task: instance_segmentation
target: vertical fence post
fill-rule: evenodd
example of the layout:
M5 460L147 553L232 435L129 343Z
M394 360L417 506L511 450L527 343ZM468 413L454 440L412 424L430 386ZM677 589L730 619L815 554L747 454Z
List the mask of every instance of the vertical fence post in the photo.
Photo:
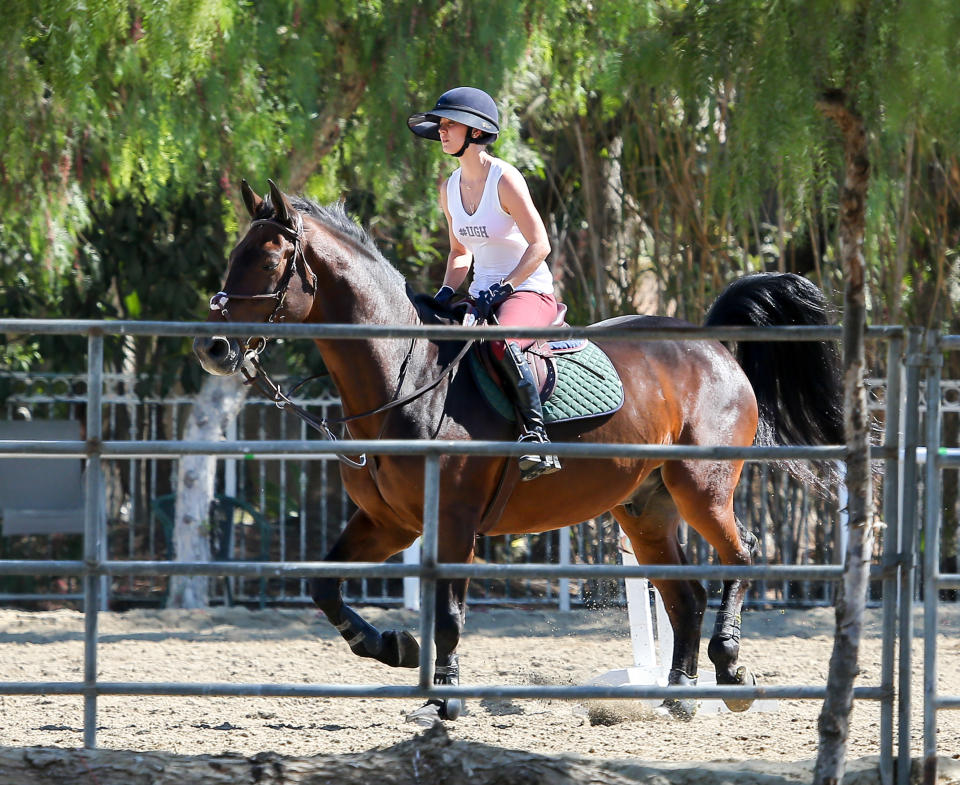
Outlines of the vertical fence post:
M880 733L880 772L882 785L893 785L893 759L894 672L897 596L896 566L899 553L900 535L898 472L898 454L886 458L884 464L883 499L883 513L885 525L882 562L884 569L882 587L883 619L882 623L881 684L885 694L881 700ZM901 337L893 337L888 344L886 393L884 397L885 434L884 443L887 448L901 449L900 409L903 341Z
M92 330L88 337L88 364L86 432L87 461L85 482L84 577L84 611L85 615L84 652L84 746L88 749L96 748L97 700L96 688L97 674L97 647L100 578L96 572L103 558L104 535L103 526L102 468L101 464L102 436L103 333Z
M920 403L919 399L920 371L925 362L921 346L922 328L912 327L907 329L904 418L904 439L901 460L901 507L902 511L900 551L899 596L900 613L899 618L898 715L897 785L910 785L911 738L911 682L912 666L913 612L918 494L917 479L917 449L919 437Z
M558 530L559 546L559 564L564 567L571 565L571 532L569 528L562 528ZM560 578L558 581L558 609L562 612L570 611L571 607L570 596L570 578Z
M927 374L926 397L927 402L926 439L924 546L924 656L923 689L924 693L923 716L923 785L935 785L937 768L936 729L937 695L937 653L939 553L939 541L941 517L941 480L939 455L941 427L940 396L940 382L942 362L939 333L934 330L927 334L927 355L929 364Z
M420 564L423 570L432 571L436 569L438 548L439 468L439 455L428 453L425 457L424 478L424 498L422 543ZM420 581L421 593L421 640L420 663L420 688L428 689L433 685L431 661L434 638L434 628L436 613L436 578L432 575L423 574Z

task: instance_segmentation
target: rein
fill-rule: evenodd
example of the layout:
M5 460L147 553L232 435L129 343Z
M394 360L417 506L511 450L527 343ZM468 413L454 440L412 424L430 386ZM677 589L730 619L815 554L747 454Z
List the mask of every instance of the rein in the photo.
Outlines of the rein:
M455 369L474 343L474 339L469 339L464 345L457 355L441 372L435 379L403 396L392 400L372 410L331 420L317 417L292 400L272 378L265 371L259 361L259 351L249 351L241 367L241 371L247 380L246 384L253 385L280 409L288 409L308 425L319 431L330 441L337 441L338 437L331 430L330 425L340 425L379 414L404 405L418 398L437 386ZM344 455L338 455L338 460L352 468L365 468L367 461L366 454L361 455L358 462ZM413 349L413 344L402 365L397 393L402 385L407 365ZM297 383L295 390L310 379Z

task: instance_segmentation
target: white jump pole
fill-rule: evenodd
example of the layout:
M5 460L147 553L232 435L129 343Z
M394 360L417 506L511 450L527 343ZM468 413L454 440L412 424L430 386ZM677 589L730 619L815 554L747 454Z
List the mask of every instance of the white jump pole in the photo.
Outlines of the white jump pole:
M420 611L420 582L418 577L414 576L403 577L404 609L415 611ZM421 542L419 537L413 544L403 551L403 563L407 565L420 563L420 548Z
M559 529L559 562L561 566L568 566L571 562L571 554L570 533L569 529ZM570 596L570 578L560 578L558 582L558 609L562 612L570 611L571 607Z
M656 623L654 623L654 611L651 607L651 586L646 578L627 578L625 584L634 666L649 673L649 683L665 682L672 658L673 633L659 592L654 587L653 592ZM627 538L617 527L620 534L620 549L623 565L637 567L638 563Z

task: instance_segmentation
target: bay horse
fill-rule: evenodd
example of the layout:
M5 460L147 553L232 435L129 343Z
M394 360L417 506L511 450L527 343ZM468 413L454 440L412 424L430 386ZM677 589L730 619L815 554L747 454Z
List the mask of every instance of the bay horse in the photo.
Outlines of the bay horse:
M625 404L610 416L550 425L550 439L563 442L683 445L843 444L841 384L836 348L826 342L740 342L736 356L714 340L606 340L595 339L621 375ZM231 253L224 289L212 298L208 321L418 325L418 312L405 293L404 279L340 205L326 206L283 194L271 179L269 196L260 198L244 180L241 191L252 224ZM722 564L750 566L758 556L758 540L734 518L734 496L743 460L565 459L562 471L512 486L498 519L482 533L492 535L547 532L610 512L626 534L640 565L685 564L677 527L685 521L715 549ZM360 465L340 466L345 489L358 508L324 560L335 562L382 561L410 546L423 531L423 458L382 455ZM452 357L451 341L381 339L339 340L315 340L348 416L376 411L393 396L436 380ZM514 425L492 415L463 362L445 380L403 406L349 421L348 436L359 439L515 440ZM497 493L502 474L516 458L450 455L440 461L439 562L471 562L482 514ZM794 274L757 274L737 279L723 292L706 317L706 325L826 325L826 298L811 282ZM323 578L312 581L312 598L355 653L395 667L418 667L420 646L408 631L378 631L342 600L340 579ZM695 685L706 593L699 581L656 579L675 635L668 685ZM741 610L749 581L726 580L708 651L720 685L755 684L749 669L739 663ZM435 684L459 685L458 647L465 621L467 579L437 580ZM193 349L206 371L220 376L238 372L250 347L233 337L196 337ZM645 328L685 323L665 318L626 315L595 325L635 328L641 338ZM432 702L440 719L456 719L462 709L461 700ZM674 715L688 719L696 710L696 701L668 700L663 704ZM752 700L729 700L732 710L746 710Z

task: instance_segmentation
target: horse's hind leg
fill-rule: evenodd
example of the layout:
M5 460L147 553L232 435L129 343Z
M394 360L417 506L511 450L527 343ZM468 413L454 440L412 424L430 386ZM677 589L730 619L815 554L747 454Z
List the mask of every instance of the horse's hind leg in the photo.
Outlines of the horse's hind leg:
M311 588L314 601L347 642L353 652L359 656L372 658L394 667L416 668L419 664L419 645L409 632L392 630L380 632L342 601L341 578L319 578L313 580ZM418 535L398 528L378 525L363 511L356 511L324 561L383 561L412 543Z
M742 462L676 461L663 466L664 480L684 519L716 549L722 564L750 566L757 552L757 539L737 522L733 510L733 492L739 479ZM716 668L717 683L721 685L753 685L757 680L747 668L738 664L741 635L741 609L750 582L744 578L725 581L720 607L707 653ZM724 700L731 711L745 711L753 704L753 699Z
M741 610L750 582L744 578L724 581L721 606L717 613L715 625L708 649L708 655L716 668L717 684L744 685L756 684L756 679L746 667L738 664L741 635ZM753 561L759 553L759 544L752 532L746 531L738 521L737 527ZM753 704L753 699L724 699L729 710L736 712L746 711Z
M639 564L685 564L686 560L678 539L678 530L681 520L673 502L660 480L659 473L654 473L627 504L613 509L612 513L629 538ZM696 684L702 619L706 606L706 594L700 583L692 580L658 580L651 581L661 594L674 634L674 645L667 685L686 686ZM662 705L674 716L683 719L691 719L697 709L697 701L693 699L666 699Z

